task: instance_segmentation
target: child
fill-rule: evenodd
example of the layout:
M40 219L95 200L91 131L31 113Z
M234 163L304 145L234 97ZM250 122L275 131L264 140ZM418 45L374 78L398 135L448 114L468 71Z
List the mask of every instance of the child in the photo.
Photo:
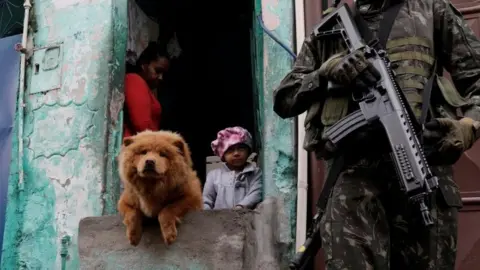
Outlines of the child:
M218 132L216 140L210 144L214 153L221 158L224 163L222 167L213 170L208 173L203 192L204 210L215 209L239 209L244 208L253 209L261 200L262 193L261 170L253 164L246 161L252 151L252 136L248 131L240 127L231 127Z

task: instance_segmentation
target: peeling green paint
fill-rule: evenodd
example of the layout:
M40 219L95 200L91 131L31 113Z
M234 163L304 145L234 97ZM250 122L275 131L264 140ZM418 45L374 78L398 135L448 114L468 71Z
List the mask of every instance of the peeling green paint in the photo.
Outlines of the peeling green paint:
M18 155L12 155L9 184L9 199L1 269L60 269L63 261L65 269L78 269L77 233L79 220L84 217L115 213L118 196L120 191L115 159L121 143L122 125L122 96L124 67L127 36L127 0L35 0L34 17L36 26L35 48L61 43L63 53L61 89L38 93L38 85L32 85L32 65L28 67L24 122L24 157L25 181L23 190L18 190ZM255 52L255 91L258 101L256 115L261 151L259 162L264 170L264 195L280 197L284 202L290 222L290 230L284 239L294 239L296 203L294 129L293 120L283 120L274 114L272 101L273 90L291 67L291 57L269 37L263 33L257 21L253 32ZM255 15L263 13L263 20L281 39L293 44L293 6L291 1L277 1L255 0ZM18 150L17 129L13 135L13 154ZM201 265L191 262L191 269L205 269ZM62 261L62 255L67 253L66 260ZM62 245L62 239L71 239Z
M111 85L109 89L111 89L108 106L109 121L108 126L109 133L107 147L107 164L105 174L105 192L104 197L105 205L103 215L113 214L117 212L117 202L120 196L120 180L118 176L116 157L117 157L122 143L123 121L123 97L125 66L125 53L127 49L128 29L128 0L116 0L112 2L112 16L113 22L112 26L113 60L110 64L111 66Z
M263 31L258 20L262 13L261 10L261 0L254 0L253 23L251 38L252 37L251 43L252 59L252 63L253 89L253 96L255 112L254 112L256 127L255 134L256 142L255 148L259 150L260 155L262 150L263 134L263 102L257 97L263 96Z
M96 216L114 212L119 190L115 173L115 156L121 131L120 110L122 101L120 91L123 83L124 59L126 45L127 1L123 0L35 0L34 14L37 30L34 36L35 48L48 47L54 44L60 44L63 51L63 60L60 64L61 74L61 89L37 93L41 90L43 73L33 74L31 63L27 69L27 88L25 98L26 105L24 119L24 162L25 178L23 191L18 189L18 161L16 156L12 155L6 230L4 239L2 269L60 269L62 265L62 254L68 253L64 262L65 269L78 269L77 233L79 220L87 216ZM14 136L13 149L18 149L18 142ZM31 84L34 75L41 83ZM62 239L72 239L62 245Z
M290 221L290 232L285 232L291 241L291 250L293 255L294 248L293 241L295 233L296 213L296 165L294 137L294 120L281 120L273 111L273 92L285 75L290 71L292 62L290 55L271 38L261 32L261 37L257 42L257 54L262 56L263 63L257 66L257 74L263 74L262 78L256 78L261 84L260 93L258 97L259 118L263 124L262 129L262 153L260 157L264 178L264 196L275 196L284 200L288 217ZM261 0L256 2L256 9L262 11L263 20L267 28L275 33L279 39L292 46L294 21L293 14L293 1L273 1ZM262 30L257 27L257 32Z

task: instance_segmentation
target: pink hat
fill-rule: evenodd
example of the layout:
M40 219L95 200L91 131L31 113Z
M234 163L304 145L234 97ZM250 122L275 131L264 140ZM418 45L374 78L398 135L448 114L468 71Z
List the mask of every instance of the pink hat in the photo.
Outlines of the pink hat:
M224 154L231 146L238 144L244 144L251 148L252 148L252 137L250 133L245 129L237 126L238 127L232 127L222 130L217 133L217 139L211 143L211 147L214 153L222 159Z

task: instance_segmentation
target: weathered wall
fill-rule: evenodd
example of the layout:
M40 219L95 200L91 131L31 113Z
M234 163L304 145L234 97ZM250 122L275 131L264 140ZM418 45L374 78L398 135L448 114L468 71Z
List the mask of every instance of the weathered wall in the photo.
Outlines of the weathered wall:
M204 211L188 214L179 226L178 237L175 243L168 247L164 245L158 223L153 222L146 226L140 244L136 247L131 246L125 236L125 227L120 216L111 216L88 218L81 221L79 229L79 249L81 261L80 268L85 270L96 269L125 269L152 270L156 269L181 270L187 269L204 270L278 270L287 268L283 261L289 245L282 233L288 225L281 200L270 197L260 204L255 211L234 210Z
M121 98L120 91L123 78L115 75L124 70L124 55L126 48L126 0L35 0L34 16L38 27L34 37L36 50L28 68L27 87L25 98L24 133L24 167L25 178L23 185L18 185L18 160L14 154L12 161L2 269L62 269L62 263L68 269L78 269L77 231L80 219L87 216L96 216L113 211L118 191L113 186L118 182L111 172L114 165L113 155L118 145L118 121ZM48 57L43 59L41 47L49 47L60 43L60 48L47 52ZM32 64L39 64L38 72L32 69ZM64 262L60 254L62 249L66 256ZM14 149L18 147L18 138L14 142Z
M276 196L284 201L286 214L290 221L290 226L284 233L289 239L292 253L294 249L294 238L296 218L296 153L294 141L294 120L283 120L273 112L273 91L291 68L292 60L288 53L266 34L262 32L257 23L257 50L257 60L263 60L256 66L257 76L257 88L260 93L258 97L259 106L258 117L263 124L261 132L262 142L262 151L259 160L264 172L264 190L265 196ZM293 46L293 34L294 22L292 1L262 0L257 3L257 10L261 10L263 21L266 27L271 31L281 40L291 47ZM264 75L258 78L258 74Z
M111 38L112 48L111 54L112 61L108 63L109 69L108 75L109 77L109 95L104 102L106 106L106 123L107 127L104 136L107 136L106 146L107 150L105 157L106 161L104 185L103 189L103 199L105 203L103 209L102 214L113 214L117 212L117 202L120 196L120 188L116 158L119 152L122 143L123 121L124 82L125 66L125 54L127 46L128 26L128 11L127 0L114 0L110 11L112 22L111 30L112 32L112 40Z
M37 74L31 64L28 69L24 126L24 160L19 161L16 154L12 156L6 229L3 250L2 269L61 269L63 265L68 269L79 269L77 233L80 218L115 213L115 205L119 191L118 179L115 173L115 157L120 143L122 91L127 35L127 0L35 0L34 17L38 27L34 37L36 49L60 44L60 49L53 49L52 62L58 61L59 65L49 70L42 69L44 63L39 50L35 52L31 63L41 63ZM256 57L256 88L258 99L257 118L261 128L257 131L261 134L263 153L259 161L264 170L265 196L276 196L285 206L284 214L290 222L287 228L282 229L279 238L292 248L295 223L295 165L293 137L293 122L281 120L272 111L272 92L292 64L287 53L259 29L256 23L255 37ZM264 22L279 38L292 45L293 19L293 7L291 1L256 0L256 13L262 10ZM23 162L25 177L24 185L18 185L18 162ZM13 154L18 147L17 130L14 130Z

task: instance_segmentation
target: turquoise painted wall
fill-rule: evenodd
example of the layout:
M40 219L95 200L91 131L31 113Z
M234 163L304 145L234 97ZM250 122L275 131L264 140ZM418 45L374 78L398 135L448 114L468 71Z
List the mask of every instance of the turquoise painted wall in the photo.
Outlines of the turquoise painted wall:
M114 213L119 191L118 181L115 171L115 158L120 144L123 77L127 35L127 0L34 0L34 16L35 23L34 44L37 49L31 62L41 61L41 48L59 44L62 57L58 67L52 70L35 72L32 64L28 66L27 88L25 96L24 135L24 185L18 186L18 156L12 156L6 229L3 250L2 269L60 269L64 262L66 269L78 269L77 233L79 220L84 217ZM273 91L285 74L291 69L291 59L286 52L260 30L258 23L254 32L256 53L255 67L258 102L257 118L263 153L259 157L264 172L265 196L276 196L283 200L287 217L291 219L290 228L281 238L289 240L293 249L296 209L296 163L293 137L294 129L292 120L282 120L274 114L272 101ZM293 10L292 1L278 1L256 0L256 14L261 11L266 26L288 44L293 45ZM17 129L14 133L13 154L18 148ZM60 88L45 91L57 81ZM67 259L62 261L62 252Z
M295 129L293 120L283 120L273 112L273 92L285 75L290 71L292 64L292 57L272 39L263 32L257 22L257 56L256 67L257 75L258 103L257 120L259 118L262 137L262 152L259 158L264 174L264 196L274 196L282 199L285 206L285 213L290 221L290 231L286 231L282 238L288 240L291 244L291 250L293 255L294 247L296 216L296 152L294 138ZM287 45L293 48L294 40L294 18L293 1L259 0L256 4L256 10L261 12L265 26Z
M126 0L34 0L34 18L37 26L33 37L36 50L28 67L27 88L25 96L24 135L24 185L18 185L18 157L13 155L9 188L9 200L7 208L7 220L3 251L2 269L61 269L62 261L60 254L63 249L66 269L78 269L77 233L79 219L88 216L95 216L114 212L118 190L116 177L113 173L115 154L119 140L121 93L124 68L124 53L126 49ZM51 46L60 43L60 53L54 51L50 54L54 62L59 58L58 67L51 70L43 70L51 63L42 61L42 48ZM40 63L38 74L32 67L34 63ZM14 148L18 149L18 138L14 137ZM55 85L60 87L56 89L50 89Z

